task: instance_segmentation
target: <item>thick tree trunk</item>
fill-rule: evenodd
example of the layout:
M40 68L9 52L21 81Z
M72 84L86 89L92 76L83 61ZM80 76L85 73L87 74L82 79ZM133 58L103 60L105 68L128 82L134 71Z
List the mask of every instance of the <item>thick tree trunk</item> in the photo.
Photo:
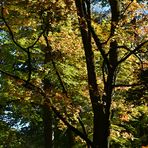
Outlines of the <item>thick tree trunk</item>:
M88 79L89 91L91 101L94 115L93 126L93 148L108 148L108 135L110 134L106 134L106 132L109 133L109 124L106 119L104 109L104 107L100 98L99 91L97 83L95 67L94 60L94 54L92 49L91 40L91 34L90 30L91 26L90 21L91 20L90 15L90 5L91 4L87 3L87 8L86 8L84 3L78 0L76 0L76 2L77 12L79 17L80 29L82 37L82 40L84 48L86 60L87 70ZM86 20L83 19L86 18Z
M49 104L48 100L44 100L43 111L43 116L44 132L44 136L45 146L43 147L48 148L52 148L53 146L52 137L53 139L52 135L53 137L53 129L52 127L53 123L53 119L52 110L50 107L49 109L48 102ZM51 84L48 78L47 79L45 75L43 82L44 87L43 88L47 96L49 96L51 92ZM52 50L47 42L47 46L44 50L45 54L44 64L49 64L47 63L51 62L51 50ZM45 39L47 38L46 36Z
M109 57L108 59L97 36L94 32L92 33L91 26L90 2L89 0L85 0L79 1L81 0L75 0L77 11L79 22L82 39L83 44L85 53L87 69L88 81L90 97L92 105L94 115L94 119L93 121L94 125L93 130L93 147L96 148L109 148L109 144L110 126L110 112L112 93L112 89L113 91L112 84L114 80L114 79L117 61L117 45L116 41L111 42L110 47ZM92 34L97 45L99 49L100 47L100 54L101 52L103 58L107 65L108 70L107 77L104 88L104 95L101 100L98 88L96 75L94 59L94 54L92 49L91 36L91 32ZM118 21L119 15L119 11L117 10L118 13L116 15L116 10L114 10L114 8L118 9L118 0L115 2L110 1L111 7L113 12L112 17L116 17L115 20L112 18L112 22L116 21L117 23ZM111 31L111 35L113 35L116 26L112 26Z
M86 5L78 0L76 0L76 5L79 18L80 28L85 53L87 69L88 78L89 92L93 110L94 115L93 126L93 147L96 148L108 148L108 144L109 128L109 124L104 111L104 106L100 98L99 91L97 83L96 76L94 60L94 54L92 49L91 40L91 34L90 30L91 26L90 21L90 7L88 2L87 4L87 8L83 7ZM86 18L86 20L83 19Z
M94 55L91 44L91 26L90 9L90 5L88 1L82 0L83 1L75 0L76 4L79 21L83 44L85 53L87 69L88 79L89 91L94 115L93 126L93 147L96 148L109 148L109 144L110 126L110 111L112 92L112 83L113 83L116 66L117 65L114 65L117 59L116 48L116 42L112 42L110 48L109 58L107 79L105 83L104 90L105 95L104 95L102 99L100 98L99 91L96 79L96 74L94 60ZM102 50L101 54L105 53ZM101 44L98 41L97 44ZM106 55L102 55L103 57Z
M48 109L50 108L45 104L43 107L43 117L44 131L44 145L45 143L44 147L47 148L52 148L52 130L53 132L52 127L52 111Z

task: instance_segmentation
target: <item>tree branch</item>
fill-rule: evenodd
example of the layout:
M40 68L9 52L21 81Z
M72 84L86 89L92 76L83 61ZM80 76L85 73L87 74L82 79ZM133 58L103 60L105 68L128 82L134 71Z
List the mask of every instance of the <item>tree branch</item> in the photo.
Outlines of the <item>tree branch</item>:
M28 66L28 72L29 70L28 74L28 78L27 81L28 83L31 79L32 69L31 60L31 56L29 48L28 48L27 52L28 58L28 64L27 62Z
M131 1L126 7L122 13L121 16L122 17L120 18L121 20L124 15L126 11L130 6L133 2L133 0L131 0Z
M87 133L84 125L82 121L80 116L79 115L78 119L83 131L83 133L87 138ZM89 145L91 144L87 143L88 148L91 146ZM87 141L86 140L86 142L87 142Z
M89 139L88 138L88 137L73 126L66 120L67 119L63 117L60 113L54 106L49 106L49 104L47 105L50 107L51 107L54 112L59 119L61 119L66 126L77 135L81 137L82 139L86 141L86 143L87 143L92 146L93 146L93 144L91 140Z
M130 87L137 86L141 86L143 84L116 84L112 86L115 88L120 87L118 88L123 87Z
M78 120L82 128L84 135L87 136L87 133L84 125L80 117L78 117Z
M140 62L142 70L143 68L143 62L140 58L136 53L133 53L138 59ZM127 46L123 45L124 46L117 46L117 48L121 48L126 49L128 52L132 52L131 51Z
M88 143L92 146L93 145L91 140L89 139L88 138L88 137L73 126L67 121L65 117L61 115L59 111L54 106L51 99L48 97L42 89L30 83L28 83L29 86L33 86L28 89L32 89L37 91L36 92L41 94L45 99L46 100L45 103L48 107L52 109L56 116L61 120L62 120L65 125L76 134L79 136ZM10 77L15 79L16 80L20 80L24 82L28 82L27 81L22 79L17 76L10 74L0 69L0 72Z
M137 51L141 49L148 41L147 39L146 41L145 41L137 46L134 50L131 51L130 49L130 53L127 53L122 59L118 61L118 65L119 64L123 62L133 54ZM128 47L127 49L129 50ZM125 49L126 49L126 48L125 47Z
M105 53L105 52L102 47L102 44L100 40L95 32L93 27L91 25L90 28L89 28L92 34L92 36L98 49L100 52L104 60L107 65L108 66L109 66L109 62L106 54Z
M115 11L114 15L113 13L115 5L121 5L119 4L114 4L113 5L114 1L110 1L111 10L112 14L112 18L111 22L112 20L111 25L111 32L107 40L101 44L107 44L109 40L110 40L114 33L115 29L118 24L118 23L122 18L124 15L126 11L132 3L134 1L131 1L122 13L121 15L120 12L118 12L119 11L121 10L119 10L117 11L117 8L116 9L117 12L120 14L118 14L118 18L116 23L113 22L114 17L117 13Z
M2 7L1 12L2 16L2 20L3 20L6 26L7 27L12 40L16 46L17 46L25 52L27 53L28 59L28 71L29 69L28 77L27 81L29 82L31 78L32 69L31 66L32 68L31 63L31 57L30 48L33 48L37 42L38 42L40 38L44 33L46 31L47 25L45 29L43 29L43 30L37 38L34 43L26 48L23 47L16 41L13 33L12 30L8 24L4 16L4 7Z
M45 32L47 28L47 26L46 26L36 39L34 43L31 45L27 47L23 47L16 41L13 33L11 28L8 24L4 16L4 12L3 14L4 10L4 7L2 7L1 11L2 17L1 17L5 24L8 29L10 35L12 40L15 44L16 45L21 49L27 53L27 49L29 48L33 48L37 42L38 42L40 38Z
M109 2L111 9L111 24L110 37L109 38L114 35L115 30L117 25L119 21L120 13L120 1L118 0L109 0Z
M128 46L123 45L121 46L117 46L117 48L123 48L129 51L131 51L130 48L126 47Z
M4 7L2 7L1 11L2 17L1 17L5 24L8 29L10 35L12 40L15 44L16 45L21 49L27 53L27 48L22 47L15 39L14 35L11 29L6 20L4 16L4 12L3 14L4 10Z
M49 43L48 39L46 35L44 35L44 39L45 39L48 50L51 58L51 60L53 67L54 68L59 81L61 86L63 90L63 92L66 96L67 98L68 96L68 94L63 82L59 72L58 71L55 63L52 57L52 55L50 49L52 48L49 44Z
M14 75L4 71L1 69L0 68L0 72L5 75L10 77L16 80L21 81L23 86L29 89L33 89L33 91L36 87L37 90L35 91L39 92L41 91L38 91L42 89L38 87L31 83L26 80L23 79L18 76Z

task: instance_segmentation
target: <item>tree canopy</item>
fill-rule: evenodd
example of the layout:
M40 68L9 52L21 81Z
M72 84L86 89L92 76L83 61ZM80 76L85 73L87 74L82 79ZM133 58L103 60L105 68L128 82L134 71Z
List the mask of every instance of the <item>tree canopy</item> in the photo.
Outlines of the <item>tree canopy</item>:
M0 148L6 148L10 147L15 148L19 147L40 148L56 148L60 147L69 148L87 147L90 148L114 148L119 147L140 148L148 145L148 128L147 130L148 119L147 115L148 109L147 105L148 93L148 53L147 48L148 42L147 29L147 9L146 1L110 0L106 1L78 0L69 1L65 0L3 0L0 4L1 11L0 16Z

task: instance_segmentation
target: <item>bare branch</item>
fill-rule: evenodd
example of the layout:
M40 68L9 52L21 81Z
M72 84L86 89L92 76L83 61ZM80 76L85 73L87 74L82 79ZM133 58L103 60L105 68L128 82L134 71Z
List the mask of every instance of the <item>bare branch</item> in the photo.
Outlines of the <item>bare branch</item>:
M23 86L29 89L34 89L32 90L36 89L38 93L39 92L40 94L41 90L40 92L41 88L38 87L31 83L26 80L23 79L18 76L14 75L2 70L1 68L0 71L0 72L5 75L10 77L16 80L21 81Z
M126 47L128 46L123 45L121 46L117 46L117 48L121 48L125 49L129 51L131 51L130 48Z
M40 38L45 32L47 28L48 27L44 28L44 30L40 33L35 42L31 45L26 48L33 48L39 40Z
M103 82L105 86L106 81L105 74L105 68L108 68L106 67L105 66L105 62L103 61L101 68L102 70Z
M118 11L120 11L120 10L117 11L117 9L116 10L118 13L115 12L114 14L113 11L115 10L114 7L115 7L115 5L119 5L119 4L114 4L114 2L115 0L114 1L110 1L110 5L111 5L111 12L112 12L112 22L111 22L111 31L110 31L110 34L106 41L101 44L107 44L108 42L111 38L113 35L117 25L117 26L120 20L122 19L124 14L125 14L126 11L132 3L133 1L130 2L121 15L120 12L118 12ZM114 16L117 15L117 17L118 19L116 19L116 21L115 20L113 20L115 17ZM114 21L116 22L114 23ZM117 1L117 0L116 1ZM117 14L118 14L118 15Z
M16 104L20 103L21 105L22 101L21 99L13 99L11 100L7 100L2 104L0 104L0 108L4 108L6 105L13 103L15 104L16 102ZM43 105L36 102L31 102L33 101L29 102L30 105L31 103L32 107L38 106L42 106Z
M143 62L139 56L135 53L133 53L138 59L140 62L142 70L143 68ZM127 46L123 45L124 46L119 46L116 48L121 48L126 49L128 52L132 52L131 51Z
M84 125L82 121L80 116L79 115L78 119L83 131L84 135L87 137L87 133ZM86 140L88 148L90 147L90 145Z
M29 46L26 48L23 47L16 41L13 33L12 30L8 24L4 16L4 12L3 14L4 10L4 7L2 7L1 11L2 15L2 19L4 22L6 26L7 27L12 40L16 46L17 46L25 52L27 53L28 59L28 69L29 71L28 76L28 80L27 81L29 82L31 78L32 69L31 66L31 57L30 48L33 48L37 42L38 42L40 38L44 33L46 30L46 28L42 31L33 44Z

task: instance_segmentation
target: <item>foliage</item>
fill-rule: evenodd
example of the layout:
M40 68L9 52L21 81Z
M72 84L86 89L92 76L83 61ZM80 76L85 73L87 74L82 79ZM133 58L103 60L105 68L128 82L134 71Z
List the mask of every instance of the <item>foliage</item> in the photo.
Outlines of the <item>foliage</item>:
M147 19L145 11L145 3L139 3L136 1L130 1L125 0L120 3L120 17L117 19L113 18L114 12L112 7L108 8L113 3L106 1L100 1L102 6L106 11L89 13L89 4L84 0L83 11L87 8L83 15L78 13L82 12L78 5L78 1L56 0L38 0L9 0L1 2L0 28L1 26L0 35L0 147L31 147L46 147L45 141L46 133L45 128L50 128L52 146L48 145L50 147L85 147L94 144L95 125L97 121L94 116L100 108L105 112L109 112L107 122L111 123L110 143L111 147L135 147L135 148L148 145L147 125L148 121L147 114L148 110L147 105L148 94L147 87L147 41ZM106 123L102 125L103 119L99 113L99 131ZM110 108L104 108L110 99ZM44 110L47 106L47 111L45 115ZM96 82L92 80L96 76ZM91 7L97 2L95 0ZM98 89L94 89L97 84ZM89 55L87 49L90 49ZM48 110L51 113L47 114ZM49 123L48 119L52 120ZM117 48L117 51L113 50Z

